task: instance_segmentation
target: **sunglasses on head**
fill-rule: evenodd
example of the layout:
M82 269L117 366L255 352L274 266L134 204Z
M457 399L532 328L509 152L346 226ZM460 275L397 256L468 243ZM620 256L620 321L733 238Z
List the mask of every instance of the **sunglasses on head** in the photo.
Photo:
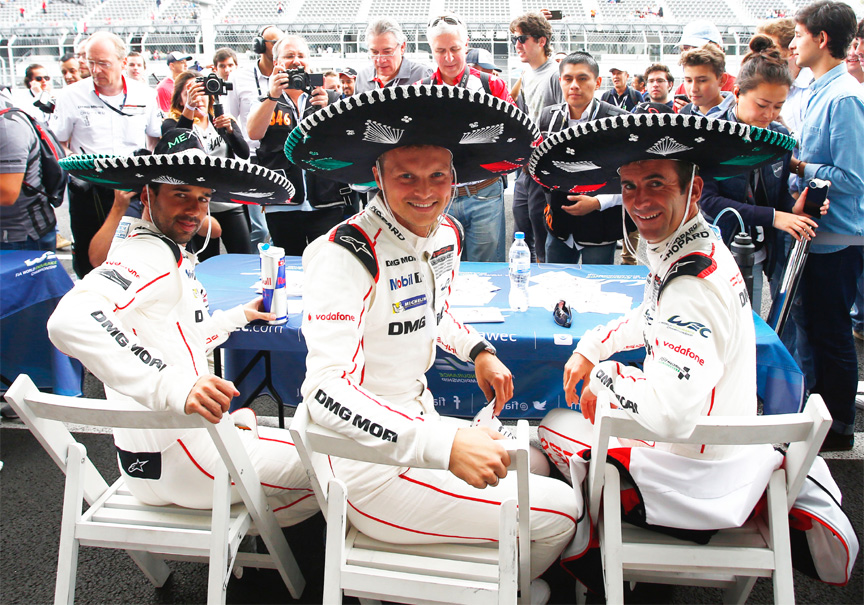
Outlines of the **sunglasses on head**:
M461 25L462 23L459 19L453 16L439 16L430 21L429 27L435 27L439 23L443 22L450 25Z
M47 75L45 76L35 76L33 79L38 82L46 81L50 81L51 77Z
M517 43L525 44L528 40L528 39L534 37L530 35L526 35L522 34L524 35L515 36L511 36L511 42L514 46Z
M560 300L555 306L553 310L553 318L556 324L566 328L571 327L572 319L572 314L570 309L564 300Z

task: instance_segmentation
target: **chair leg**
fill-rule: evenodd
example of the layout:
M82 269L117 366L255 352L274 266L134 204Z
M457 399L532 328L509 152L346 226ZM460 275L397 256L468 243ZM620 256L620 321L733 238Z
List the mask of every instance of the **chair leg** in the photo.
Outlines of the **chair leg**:
M767 492L769 523L769 529L775 561L775 569L772 577L774 590L775 603L794 605L795 600L793 576L791 562L791 551L786 494L786 477L784 469L778 469L772 474Z
M228 570L229 547L228 542L228 529L230 514L230 481L227 469L221 464L221 468L214 473L213 504L211 530L211 537L208 583L208 605L224 605L226 601L227 584L230 577Z
M327 516L324 586L322 603L335 604L342 603L341 570L346 558L345 547L347 516L347 496L345 484L337 479L332 479L327 486L328 491L327 502L328 511Z
M603 531L601 545L601 555L605 580L606 596L607 604L615 605L624 603L622 547L622 536L620 502L620 479L617 469L610 464L606 464L606 472L603 500Z
M159 589L163 586L172 572L171 568L166 564L164 560L148 552L127 550L127 553L137 565L153 585Z
M499 519L499 579L498 602L510 604L517 600L519 566L518 565L517 524L517 511L515 499L509 499L501 504ZM530 582L528 586L521 586L522 593L518 603L530 605Z
M76 442L70 445L67 450L66 469L66 477L59 546L57 574L55 589L55 605L71 605L74 601L79 546L79 542L75 537L75 530L82 513L84 464L86 460L86 450L84 446Z
M734 585L728 588L723 590L722 596L724 604L734 604L743 605L746 601L757 579L756 577L748 576L736 576Z

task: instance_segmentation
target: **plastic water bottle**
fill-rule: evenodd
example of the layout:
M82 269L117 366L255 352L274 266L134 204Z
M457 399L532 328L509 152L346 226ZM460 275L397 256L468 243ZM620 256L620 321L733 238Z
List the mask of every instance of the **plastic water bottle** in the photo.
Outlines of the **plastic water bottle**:
M515 232L514 241L509 252L509 275L510 281L509 302L511 309L520 312L528 311L528 286L531 272L530 257L530 250L525 241L523 232Z

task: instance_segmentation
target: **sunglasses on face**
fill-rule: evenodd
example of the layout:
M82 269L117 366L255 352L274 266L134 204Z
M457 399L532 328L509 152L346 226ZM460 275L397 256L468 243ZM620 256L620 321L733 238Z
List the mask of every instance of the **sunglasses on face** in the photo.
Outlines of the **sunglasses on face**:
M525 44L529 39L533 37L534 36L528 35L521 35L517 36L511 36L511 43L514 45L518 43Z
M572 319L572 314L570 308L563 299L556 304L553 310L553 319L557 325L567 328L571 327Z
M33 79L38 82L46 81L47 82L51 80L51 76L45 75L47 76L35 76Z

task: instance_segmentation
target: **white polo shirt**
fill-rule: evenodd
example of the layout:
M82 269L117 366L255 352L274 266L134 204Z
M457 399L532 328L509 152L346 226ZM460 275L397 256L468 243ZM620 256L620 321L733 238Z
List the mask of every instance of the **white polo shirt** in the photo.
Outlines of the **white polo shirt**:
M262 96L269 95L269 77L261 73L257 62L237 69L230 75L229 80L234 86L233 90L229 91L225 98L225 114L235 117L241 126L243 135L250 147L251 152L257 150L260 145L260 141L250 139L247 133L246 124L252 108L258 105Z
M92 78L85 79L64 88L58 97L55 110L51 120L51 127L59 140L65 142L74 153L94 153L127 155L137 149L147 147L147 136L161 137L161 118L154 91L146 84L124 77L124 92L111 97L97 94Z

